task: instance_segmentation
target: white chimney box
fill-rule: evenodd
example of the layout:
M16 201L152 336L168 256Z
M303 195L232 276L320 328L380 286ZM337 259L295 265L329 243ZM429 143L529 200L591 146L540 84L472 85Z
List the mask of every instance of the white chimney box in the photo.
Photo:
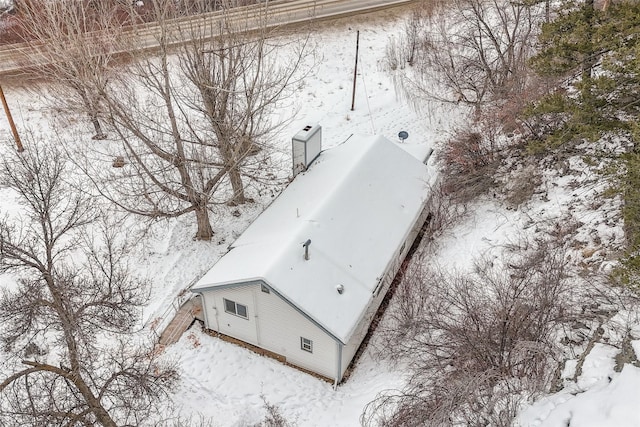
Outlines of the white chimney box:
M317 158L321 151L322 130L320 125L319 124L306 126L292 138L293 173L294 178L299 173L307 170L310 164Z

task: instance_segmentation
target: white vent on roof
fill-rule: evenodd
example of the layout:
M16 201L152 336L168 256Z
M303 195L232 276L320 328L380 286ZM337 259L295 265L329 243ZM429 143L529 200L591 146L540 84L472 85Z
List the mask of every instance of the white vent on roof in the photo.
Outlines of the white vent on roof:
M321 145L322 133L320 125L308 126L305 127L292 138L293 172L294 177L299 173L307 170L308 166L319 156L321 149Z
M340 284L336 286L336 289L339 294L342 294L344 291L344 286L341 284Z

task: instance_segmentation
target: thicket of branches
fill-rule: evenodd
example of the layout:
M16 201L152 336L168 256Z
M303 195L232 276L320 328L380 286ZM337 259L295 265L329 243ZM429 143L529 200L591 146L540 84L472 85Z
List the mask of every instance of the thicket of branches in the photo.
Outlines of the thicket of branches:
M535 37L544 18L544 7L537 3L472 0L456 0L452 2L425 2L416 8L411 18L406 21L403 32L398 40L392 41L387 52L387 61L391 68L403 67L407 64L413 67L412 72L401 74L399 83L404 93L411 98L425 98L448 102L462 102L478 108L496 100L505 100L518 95L528 87L530 74L527 61L534 52Z
M403 426L439 425L506 426L510 424L523 398L548 387L559 358L556 333L561 325L574 319L576 314L571 308L571 288L567 279L564 250L551 240L522 241L510 248L503 259L479 260L472 274L448 272L424 259L416 260L396 292L384 322L378 327L382 355L396 361L408 363L411 375L406 389L386 392L368 405L362 419L364 425Z
M17 289L3 289L0 295L0 339L9 358L2 363L7 376L0 380L0 425L59 425L72 426L101 425L106 426L143 425L151 419L175 378L175 371L164 364L134 336L146 296L144 283L132 276L127 269L127 245L116 232L117 226L102 222L94 201L70 182L65 156L52 147L32 140L28 150L21 154L5 155L0 165L0 185L13 191L22 208L20 217L5 214L0 221L0 272L10 272L18 278Z
M452 131L452 136L438 145L438 158L443 178L443 189L449 192L461 203L465 203L492 190L496 184L494 176L504 159L506 151L516 143L522 135L528 134L527 122L522 120L522 113L533 101L541 98L548 90L548 81L535 75L530 68L529 61L535 52L535 42L541 26L548 17L548 9L543 2L513 2L474 0L458 0L451 2L421 2L407 20L398 39L391 41L387 53L387 63L392 68L406 68L403 72L393 74L401 91L419 107L422 101L465 104L470 107L469 123Z
M451 138L440 144L437 156L442 174L442 188L455 199L457 203L464 204L489 191L495 184L495 173L505 156L503 151L506 145L499 130L495 125L487 120L458 130Z
M94 129L94 139L104 139L106 135L100 120L99 88L105 84L109 77L108 65L114 60L114 54L120 50L119 44L123 28L129 21L130 12L127 4L117 0L95 1L61 0L55 1L19 0L16 5L19 12L16 31L32 48L29 58L24 58L26 67L25 77L31 78L31 82L36 88L43 78L48 82L47 90L40 92L47 94L49 102L58 108L87 117Z

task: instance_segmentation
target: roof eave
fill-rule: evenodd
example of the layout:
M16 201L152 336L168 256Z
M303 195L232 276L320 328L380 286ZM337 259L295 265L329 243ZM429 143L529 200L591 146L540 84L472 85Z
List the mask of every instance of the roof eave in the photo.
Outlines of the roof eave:
M346 345L345 337L340 337L335 333L331 331L324 325L320 322L312 317L307 313L287 298L274 287L263 277L254 278L229 282L218 283L199 287L196 285L190 289L191 292L201 294L202 292L225 289L254 284L264 284L271 291L292 307L295 310L310 321L337 342Z

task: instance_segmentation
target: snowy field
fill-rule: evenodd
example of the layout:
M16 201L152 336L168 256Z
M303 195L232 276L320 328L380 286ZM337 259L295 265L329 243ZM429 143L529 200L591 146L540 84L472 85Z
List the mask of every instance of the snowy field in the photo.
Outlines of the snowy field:
M273 360L204 334L196 325L176 343L165 350L166 356L178 361L181 378L173 396L180 412L186 416L212 418L217 426L243 426L258 423L265 415L263 399L279 408L285 417L300 426L357 426L364 406L383 390L401 388L404 382L405 369L376 358L375 348L367 348L349 379L335 390L331 385ZM275 141L284 156L282 174L288 174L290 137L307 124L319 123L323 128L323 147L327 148L340 143L352 134L378 134L398 142L398 131L408 131L409 137L402 145L410 151L425 151L446 140L452 130L463 124L463 112L451 106L425 105L418 113L396 93L392 79L384 69L385 46L399 32L404 11L385 12L324 25L312 34L311 41L316 48L315 70L296 91L295 100L280 113L285 116L296 110L295 118ZM568 171L563 175L550 171L542 175L544 191L536 193L533 200L515 211L494 200L485 200L473 206L467 219L438 240L434 263L453 268L467 269L474 257L485 256L523 232L531 233L573 220L581 224L576 234L573 256L576 264L589 264L597 271L607 272L614 262L609 255L619 249L624 239L619 212L620 201L616 199L595 203L607 186L580 158L569 159ZM570 381L576 362L569 361L563 373L565 389L522 410L518 423L523 426L640 426L640 409L635 401L640 394L640 368L627 364L619 374L613 370L620 330L632 327L634 337L640 337L640 322L632 311L622 313L605 326L605 333L610 335L611 345L597 344L584 361L581 374L576 382ZM211 243L195 242L191 238L195 231L192 217L159 222L140 238L134 262L140 273L152 279L151 301L144 311L144 320L147 325L166 314L179 293L204 273L281 189L282 185L255 192L256 203L241 208L239 218L232 213L235 208L217 207L211 218L216 235ZM38 94L16 86L5 86L5 92L19 127L41 132L49 128L49 120L58 113L45 109ZM355 110L350 109L356 34L357 29L360 33L360 51ZM6 191L0 190L1 212L19 210ZM6 141L11 136L3 114L0 118L0 141ZM0 286L11 287L14 278L0 275ZM640 341L631 341L636 354L640 354ZM93 143L87 133L84 143Z

